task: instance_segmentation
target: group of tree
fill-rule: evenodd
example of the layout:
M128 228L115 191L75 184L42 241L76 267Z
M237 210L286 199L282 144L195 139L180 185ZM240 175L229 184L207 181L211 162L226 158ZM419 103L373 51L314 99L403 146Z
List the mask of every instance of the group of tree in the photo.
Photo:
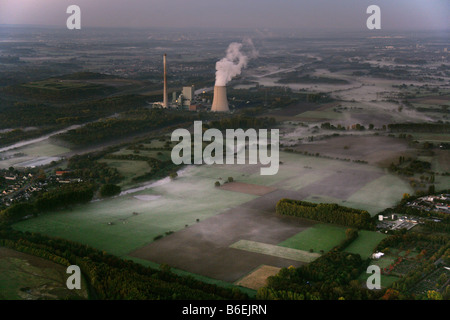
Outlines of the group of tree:
M321 128L327 130L341 130L341 131L346 129L345 126L343 126L339 124L336 126L335 126L329 122L325 122L321 124Z
M113 184L105 184L101 186L100 191L100 196L103 197L111 197L120 194L121 190L121 187L117 185Z
M350 208L331 203L320 203L320 204L302 201L287 199L281 199L276 206L276 214L292 216L328 223L337 224L360 229L375 230L375 222L367 211L358 209Z
M188 122L192 123L193 120L197 118L196 114L186 114L175 112L169 110L140 108L121 113L118 117L105 119L90 123L82 127L65 132L56 136L57 139L60 139L74 146L80 146L100 143L106 141L128 136L135 134L163 128L172 125Z
M100 184L116 184L123 180L123 177L116 168L108 166L108 164L103 162L98 161L98 156L91 154L86 154L82 155L76 155L71 157L68 162L67 169L71 172L64 176L68 178L73 177L80 178L84 181L89 181L94 182Z
M390 163L389 170L398 174L408 176L412 176L415 174L420 174L431 171L431 163L426 161L423 161L416 159L408 161L401 157L399 159L399 164Z

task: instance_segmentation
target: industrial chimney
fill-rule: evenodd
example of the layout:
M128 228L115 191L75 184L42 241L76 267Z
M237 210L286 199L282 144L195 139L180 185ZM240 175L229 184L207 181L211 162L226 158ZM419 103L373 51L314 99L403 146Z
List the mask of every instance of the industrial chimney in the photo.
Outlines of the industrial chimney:
M227 99L226 86L215 86L214 89L214 94L212 106L211 111L216 112L228 112L229 108Z
M167 78L166 61L166 55L165 53L163 58L164 72L164 84L163 101L163 106L164 108L168 108L168 103L167 86Z

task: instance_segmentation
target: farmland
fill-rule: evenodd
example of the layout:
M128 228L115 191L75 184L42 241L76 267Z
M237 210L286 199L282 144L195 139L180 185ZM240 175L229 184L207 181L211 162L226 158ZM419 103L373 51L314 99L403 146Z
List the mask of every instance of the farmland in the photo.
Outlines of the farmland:
M360 193L357 204L361 207L377 202L392 204L399 200L391 195L409 191L408 187L398 189L401 183L392 183L392 189L374 197L370 196L370 182L385 177L395 182L397 178L384 173L381 169L365 164L350 164L340 161L282 152L280 158L283 163L277 176L260 176L258 166L236 165L189 166L179 172L175 179L167 178L123 190L122 194L112 198L97 200L90 203L52 212L15 224L14 228L18 230L43 233L84 243L122 257L145 259L158 263L168 263L175 268L215 279L234 282L261 264L280 267L305 263L274 254L269 255L264 250L257 252L235 248L231 245L242 240L259 242L265 245L278 246L281 253L286 247L309 253L311 248L316 255L329 250L345 237L345 228L328 225L316 225L309 221L296 222L274 215L275 205L280 198L313 199L317 201L333 199L338 203L349 205L349 198ZM145 164L140 161L110 159L106 156L102 161L116 167L129 177L145 169ZM220 247L229 262L241 260L239 264L223 264L223 260L215 259ZM341 186L339 190L330 187L340 185L341 181L353 182L346 187ZM372 215L382 208L373 206ZM129 154L124 148L116 154ZM222 187L214 187L215 181L220 181ZM233 177L234 182L225 183L229 177ZM147 151L141 148L141 156Z

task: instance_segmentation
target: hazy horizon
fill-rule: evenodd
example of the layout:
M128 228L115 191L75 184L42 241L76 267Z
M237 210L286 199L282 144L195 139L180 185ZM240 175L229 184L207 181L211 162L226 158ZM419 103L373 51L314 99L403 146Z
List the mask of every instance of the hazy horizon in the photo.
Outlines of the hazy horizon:
M166 1L158 0L149 1L135 0L100 0L93 2L86 0L43 0L38 2L31 0L0 0L0 25L25 25L65 27L68 16L66 10L69 5L75 4L81 7L82 27L99 28L140 28L203 29L295 29L308 31L369 31L366 27L366 21L369 16L366 12L368 6L376 3L381 9L381 31L421 31L440 31L449 29L450 2L446 0L401 0L394 2L386 0L369 1L343 0L338 2L322 0L314 1L299 0L294 2L266 0L253 1L249 0L230 0L226 1L196 0L187 1L175 0Z

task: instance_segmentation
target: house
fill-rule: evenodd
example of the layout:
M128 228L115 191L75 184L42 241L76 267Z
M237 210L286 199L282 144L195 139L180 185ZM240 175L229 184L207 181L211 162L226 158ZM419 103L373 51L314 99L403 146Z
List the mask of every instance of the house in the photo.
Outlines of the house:
M70 173L70 171L57 171L55 172L56 176L63 176L65 174Z

